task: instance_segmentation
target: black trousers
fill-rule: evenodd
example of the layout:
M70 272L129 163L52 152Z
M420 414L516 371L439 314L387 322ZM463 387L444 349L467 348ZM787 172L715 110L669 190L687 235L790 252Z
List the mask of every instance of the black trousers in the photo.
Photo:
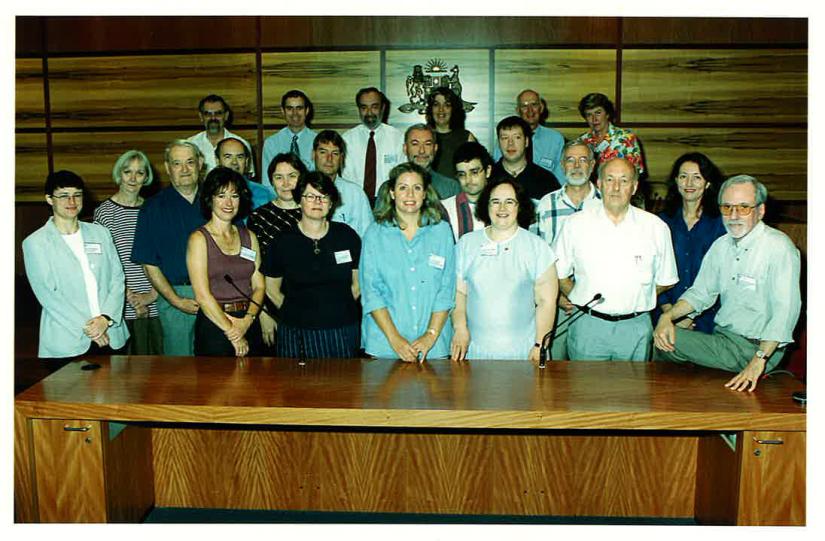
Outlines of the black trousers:
M235 356L235 351L233 345L226 337L223 331L212 322L203 312L199 311L196 317L194 333L194 355L199 356ZM249 345L249 356L261 355L263 348L262 336L259 322L257 317L245 335ZM239 318L245 315L244 311L229 312L226 314Z

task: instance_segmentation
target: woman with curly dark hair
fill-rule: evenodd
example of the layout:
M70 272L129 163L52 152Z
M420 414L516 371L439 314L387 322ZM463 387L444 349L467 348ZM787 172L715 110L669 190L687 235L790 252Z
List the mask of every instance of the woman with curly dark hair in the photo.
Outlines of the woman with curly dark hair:
M435 131L438 149L432 164L432 168L439 173L450 178L455 178L453 155L458 147L462 144L469 141L476 141L474 135L465 128L466 115L461 98L450 89L446 87L438 87L429 94L425 113L427 125Z
M674 162L668 181L668 191L665 201L665 210L658 215L670 228L680 281L672 288L659 295L659 307L666 311L694 282L705 254L716 239L725 234L717 203L718 188L724 179L721 171L708 157L700 152L685 153ZM713 329L713 322L718 306L703 313L695 320L684 318L677 325L710 333Z
M187 248L186 261L191 284L199 307L195 323L194 355L242 356L259 353L261 345L261 330L256 318L264 296L264 279L258 268L260 263L259 247L256 235L244 227L232 224L237 219L241 219L249 213L251 205L251 193L244 178L234 170L224 167L216 167L207 176L201 188L200 201L202 214L209 221L190 235Z
M538 361L541 340L554 324L558 286L555 263L556 257L550 246L539 237L527 231L535 216L533 204L525 189L511 177L504 177L486 185L477 202L476 216L487 225L484 229L468 233L461 237L456 248L456 262L457 276L455 308L453 312L454 335L451 346L451 357L455 360L468 359L517 359Z

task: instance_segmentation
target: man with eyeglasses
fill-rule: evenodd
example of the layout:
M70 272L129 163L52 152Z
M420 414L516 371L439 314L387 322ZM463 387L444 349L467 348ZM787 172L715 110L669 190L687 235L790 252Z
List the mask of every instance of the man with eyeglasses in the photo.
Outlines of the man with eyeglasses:
M251 154L251 147L248 142L239 136L229 131L225 126L231 121L231 110L228 104L221 96L211 94L200 100L198 107L200 120L206 129L186 139L198 147L203 157L205 169L204 176L217 165L215 151L218 143L222 140L230 137L240 140L247 148ZM250 162L250 174L254 176L254 165Z
M531 129L523 119L517 116L510 116L500 121L496 128L498 143L503 156L493 167L492 176L497 178L506 175L512 177L524 187L532 200L536 202L546 194L559 188L560 184L554 174L532 162L527 154L527 150L530 146Z
M476 141L468 141L459 146L453 156L456 177L461 187L461 193L449 198L442 199L441 204L445 210L456 241L466 233L484 228L484 222L478 219L475 213L477 200L484 189L492 173L492 161L486 149Z
M192 355L194 351L194 331L195 317L199 309L189 278L186 262L186 248L190 233L206 222L200 210L199 193L199 179L203 160L197 146L187 140L174 140L165 148L165 168L171 184L146 201L138 215L131 261L141 265L150 281L159 294L157 301L158 313L163 330L164 355Z
M539 202L536 208L538 233L555 250L555 242L568 218L583 209L585 205L601 205L601 194L589 180L595 165L594 155L589 146L580 141L570 141L563 148L564 180L563 187L544 196ZM556 360L567 360L567 335L553 341L551 350L552 358ZM574 307L564 294L560 292L558 302L558 312L555 320L557 324L573 311Z
M565 140L561 133L551 128L546 127L541 124L546 117L546 109L545 102L535 90L525 89L517 96L516 105L516 112L529 126L532 131L531 142L531 160L535 164L554 174L557 180L563 183L565 178L562 160L562 153ZM494 151L494 160L498 161L502 156L501 150L497 145Z
M659 217L629 204L638 186L638 171L632 163L623 158L614 158L603 163L599 168L597 183L603 204L588 206L568 218L555 243L560 290L582 314L576 314L566 333L569 360L619 360L648 361L651 350L652 326L650 313L655 307L658 294L677 284L678 277L669 228Z
M762 374L776 367L783 355L785 346L793 341L792 334L801 310L799 251L785 234L763 223L767 188L753 176L739 175L730 178L721 185L718 200L726 234L715 241L706 254L694 283L669 310L663 313L654 332L657 358L677 362L690 362L737 373L724 386L737 391L754 391ZM721 305L714 319L714 333L708 334L675 326L674 322L686 316L697 315L714 305L718 297Z

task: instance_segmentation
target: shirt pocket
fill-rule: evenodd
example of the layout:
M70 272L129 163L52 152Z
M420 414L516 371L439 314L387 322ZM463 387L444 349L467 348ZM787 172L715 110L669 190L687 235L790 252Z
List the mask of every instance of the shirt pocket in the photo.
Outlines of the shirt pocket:
M653 282L654 274L655 256L651 253L643 253L645 252L633 255L633 262L632 262L634 273L640 284L647 286Z

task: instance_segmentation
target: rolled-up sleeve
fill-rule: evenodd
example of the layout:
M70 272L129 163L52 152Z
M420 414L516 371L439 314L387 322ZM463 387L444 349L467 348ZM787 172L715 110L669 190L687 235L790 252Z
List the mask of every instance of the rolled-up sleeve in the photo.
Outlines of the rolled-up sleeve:
M800 260L799 251L787 240L787 246L782 249L773 250L768 275L770 287L768 291L769 300L767 305L770 309L765 327L763 331L758 338L767 341L776 341L783 345L793 342L792 335L800 314L801 308L800 279Z
M363 238L361 258L359 264L359 280L361 288L361 301L364 315L381 308L386 308L389 304L388 290L379 267L382 261L381 250L381 224L373 224L368 229Z
M447 223L443 221L436 226L434 233L438 235L437 240L438 251L444 254L445 262L439 286L433 306L432 312L446 311L450 310L454 307L455 297L456 269L456 263L454 239L451 229Z

